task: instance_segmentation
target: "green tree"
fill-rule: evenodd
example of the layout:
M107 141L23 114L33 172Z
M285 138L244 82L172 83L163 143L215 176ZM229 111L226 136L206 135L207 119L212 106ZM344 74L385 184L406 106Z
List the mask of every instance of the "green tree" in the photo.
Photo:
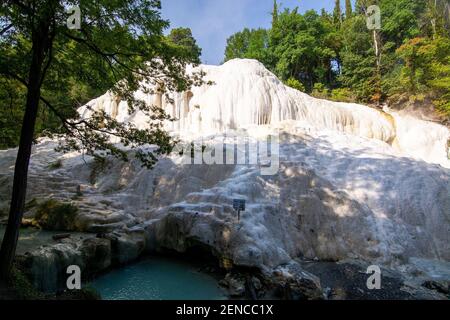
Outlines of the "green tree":
M448 0L356 0L353 11L351 0L345 0L345 20L341 19L340 1L335 1L335 9L331 14L322 9L320 15L311 10L301 15L297 9L280 11L275 0L272 15L272 28L264 32L263 41L251 40L256 32L247 29L230 37L226 52L226 59L235 58L257 58L284 81L295 88L298 84L294 81L299 82L307 91L323 97L325 92L335 100L369 102L378 103L397 94L402 90L409 95L415 95L415 91L432 99L439 110L446 110L448 103L445 84L447 63L442 59L421 53L424 48L430 48L430 53L445 52L442 45L449 41L450 6ZM366 21L367 9L375 4L381 8L381 30L368 30ZM411 41L419 37L426 45L415 46ZM430 40L436 40L434 44L430 47ZM430 75L436 77L435 81L431 80ZM439 93L441 98L436 98Z
M312 90L314 83L318 82L330 84L336 76L331 62L336 60L336 53L333 47L333 43L335 39L332 38L333 26L327 19L319 15L314 11L308 11L303 15L299 14L296 8L292 11L286 10L278 16L278 23L274 26L270 32L270 51L274 59L273 70L284 80L291 78L297 79L303 83L309 92Z
M60 147L64 150L84 150L87 154L99 156L109 154L127 161L127 153L112 143L109 138L114 135L122 144L134 148L136 157L149 167L156 161L156 155L169 152L172 146L171 138L162 128L162 121L168 119L163 110L150 106L134 97L133 93L143 80L165 92L184 90L199 81L200 75L190 78L185 71L186 64L192 61L179 46L173 46L164 36L163 31L169 24L160 17L160 0L135 1L83 0L77 1L39 0L33 1L7 0L0 3L0 80L8 86L23 86L18 92L24 96L22 108L23 118L14 175L13 186L8 223L0 251L0 274L4 279L9 276L18 238L19 228L23 214L27 185L28 168L39 110L44 107L60 121L60 133L67 135L67 144ZM120 99L127 101L130 111L141 110L151 118L148 129L140 130L130 124L123 124L101 112L97 113L90 119L79 119L76 109L97 94L109 89ZM68 17L67 6L76 3L81 7L81 29L69 29L65 23ZM139 147L145 144L153 144L159 147L155 153Z
M352 7L351 0L345 0L345 15L346 19L347 19L351 18L353 13L352 11Z
M425 5L424 0L387 0L379 1L357 0L356 5L356 14L345 21L343 28L343 44L341 53L343 66L343 71L340 79L345 87L354 89L357 96L361 101L370 101L378 103L388 95L391 88L397 84L396 76L400 73L400 66L395 50L405 42L421 33L419 17L423 14ZM375 3L379 5L382 13L381 30L368 30L365 25L365 14L368 6ZM371 47L367 46L370 42Z
M170 34L168 36L169 40L174 44L179 46L186 51L186 54L189 59L197 64L200 64L200 58L202 50L197 44L196 40L193 36L190 28L176 28L171 30Z
M425 47L427 40L423 38L414 38L403 45L396 50L397 56L402 59L403 63L402 72L400 78L400 83L403 88L402 90L415 94L423 90L421 86L425 84L426 71L425 68L431 64L429 60L430 56L424 49L432 49L429 47Z
M430 97L439 111L443 115L447 117L450 116L450 38L440 38L430 39L419 37L408 41L396 50L397 57L401 59L403 63L399 76L395 79L400 85L393 87L392 92L398 94L403 94L408 93L413 97L419 95Z
M425 4L425 0L384 0L379 3L382 15L382 28L381 32L382 36L382 42L390 48L389 52L393 53L395 49L402 45L405 40L414 38L420 34L420 21L419 17L424 13L426 5Z
M374 83L376 74L375 67L375 58L374 49L372 45L372 39L368 29L367 31L365 16L360 14L346 20L343 24L343 30L347 30L342 36L343 45L340 53L342 61L342 72L339 78L340 83L346 88L351 88L359 101L365 102L369 102L375 94L375 90Z
M311 95L317 98L322 99L327 99L329 96L329 91L323 83L315 83L312 90Z
M342 23L342 13L340 0L335 0L335 5L333 15L335 23L340 24Z
M278 5L277 0L274 0L273 8L272 13L272 28L273 26L273 25L277 23L279 10L278 9Z
M0 107L2 111L0 114L0 149L7 148L12 148L18 145L19 136L19 132L17 128L20 128L20 126L23 114L21 108L17 106L24 100L25 91L21 86L21 84L14 81L7 81L4 79L0 79Z
M426 6L425 13L422 17L422 26L427 35L434 38L441 36L441 37L450 35L450 2L447 0L426 0Z
M252 29L252 30L245 28L244 30L233 35L227 39L227 45L225 51L225 61L237 58L241 58L254 59L258 60L264 64L269 63L269 57L268 46L269 36L267 30L263 29Z

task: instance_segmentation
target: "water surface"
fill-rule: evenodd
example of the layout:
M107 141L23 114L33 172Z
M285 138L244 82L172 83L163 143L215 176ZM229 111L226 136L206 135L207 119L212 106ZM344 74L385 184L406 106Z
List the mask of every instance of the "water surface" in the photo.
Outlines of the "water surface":
M198 271L198 267L184 261L160 257L151 257L131 265L113 271L94 280L90 285L98 291L104 300L212 300L225 299L224 293L218 285L218 281L210 275Z

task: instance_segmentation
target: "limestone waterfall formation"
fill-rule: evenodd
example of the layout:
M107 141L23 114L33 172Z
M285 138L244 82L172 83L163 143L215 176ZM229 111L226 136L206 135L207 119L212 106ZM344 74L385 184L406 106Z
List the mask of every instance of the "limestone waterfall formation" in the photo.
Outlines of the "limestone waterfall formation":
M185 252L191 243L199 243L232 264L270 270L291 262L298 256L328 260L361 259L416 272L419 263L422 269L428 267L434 272L444 264L450 279L450 162L448 158L449 131L446 127L385 109L379 110L356 104L339 103L316 99L286 86L261 64L253 60L232 60L220 66L199 66L206 74L205 79L214 82L182 93L172 93L173 103L169 103L162 94L146 94L144 90L136 92L136 97L150 104L162 107L178 121L167 123L167 129L188 142L200 140L206 145L216 145L227 132L242 132L253 138L275 133L279 136L279 169L275 175L262 175L259 165L184 165L184 159L191 155L175 153L161 158L153 170L143 169L135 159L125 163L111 158L101 171L92 158L76 153L63 155L54 151L55 141L43 140L35 146L30 170L28 199L50 197L71 201L80 208L76 224L83 230L92 231L116 229L140 232L145 235L145 244L152 248L159 246ZM109 92L78 110L84 118L94 110L103 110L119 121L130 121L143 128L149 121L140 111L129 115L127 104ZM0 151L0 209L7 206L7 195L11 184L15 150ZM237 224L232 204L235 198L246 199L246 210ZM49 171L48 166L58 158L62 161L60 169ZM73 199L76 185L82 185L83 197Z
M356 104L333 102L315 98L286 86L261 64L257 60L236 59L219 66L202 65L194 70L203 70L206 74L205 80L210 80L214 84L193 88L187 92L171 94L175 103L168 103L161 94L145 94L139 90L135 96L150 104L162 106L176 121L167 125L168 129L186 136L204 136L253 125L266 125L279 123L286 120L296 120L296 126L310 127L315 130L329 130L383 141L393 146L398 150L409 156L450 167L447 142L450 138L450 131L443 126L406 116L401 116L387 110L383 111ZM95 110L103 110L120 121L131 121L140 126L146 126L146 120L142 113L128 114L127 102L122 102L117 106L117 99L109 92L88 104ZM87 117L89 112L84 106L79 112Z

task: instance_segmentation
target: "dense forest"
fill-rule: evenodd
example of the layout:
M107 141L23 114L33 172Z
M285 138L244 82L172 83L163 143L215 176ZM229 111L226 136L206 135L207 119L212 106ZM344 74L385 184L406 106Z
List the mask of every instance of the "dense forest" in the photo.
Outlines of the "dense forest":
M357 0L352 7L352 1L346 0L344 4L339 0L335 0L335 8L333 12L323 10L319 13L311 10L301 14L298 8L281 10L275 0L272 15L272 25L270 29L246 29L233 35L228 39L225 54L225 61L235 58L249 58L259 60L279 77L288 85L309 93L316 97L339 101L368 103L378 105L385 103L392 105L430 107L445 121L450 119L450 0ZM368 29L367 19L372 13L367 10L374 4L379 6L381 17L381 29Z

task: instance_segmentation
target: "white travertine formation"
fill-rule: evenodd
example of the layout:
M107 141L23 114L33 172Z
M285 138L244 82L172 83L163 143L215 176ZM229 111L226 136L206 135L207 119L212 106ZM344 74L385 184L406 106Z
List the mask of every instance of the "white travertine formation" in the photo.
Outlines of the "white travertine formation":
M168 104L162 96L135 93L149 103L159 105L179 121L167 124L167 128L189 141L200 139L205 143L214 144L222 133L238 129L251 137L280 132L280 170L276 176L261 176L258 165L182 165L182 156L175 154L162 158L153 171L141 168L137 162L123 163L112 159L106 170L97 174L95 183L81 199L83 217L88 225L90 215L108 216L108 209L130 221L132 216L146 221L146 229L159 245L182 251L194 240L208 246L237 264L269 268L274 268L299 256L335 260L359 258L388 265L406 265L412 260L450 262L450 162L447 156L447 144L450 134L446 127L408 117L355 104L339 103L316 99L285 86L259 62L252 60L232 60L221 66L199 66L215 84L194 88L189 92L174 94L174 104ZM93 161L74 154L64 156L63 167L48 173L47 164L62 155L52 152L55 142L45 141L35 147L30 174L30 195L64 194L66 178L71 181L70 188L75 189L74 184L89 184ZM143 128L147 121L141 112L128 115L126 103L118 101L109 92L88 104L95 110L104 110L120 121L131 121ZM12 150L0 152L0 174L7 176L14 159ZM238 225L232 205L235 197L247 199L247 208ZM84 107L79 110L84 117L89 117L89 110ZM10 182L0 184L2 188L10 186ZM110 204L100 208L102 202Z
M205 80L213 81L213 85L206 84L200 87L194 87L191 91L173 94L174 104L169 103L160 95L153 95L136 92L136 96L150 104L162 106L166 112L179 120L167 125L167 128L184 136L204 136L253 125L275 124L285 120L295 120L304 126L320 130L325 129L379 140L390 143L409 156L450 167L450 162L447 156L447 142L450 138L450 131L443 126L409 117L404 117L356 104L333 102L315 98L286 86L261 64L257 60L236 59L219 66L200 65L197 69L206 72ZM129 115L126 102L119 103L109 92L88 104L95 110L103 110L120 121L131 121L143 128L148 120L141 112ZM84 116L88 116L89 112L84 106L79 112Z

